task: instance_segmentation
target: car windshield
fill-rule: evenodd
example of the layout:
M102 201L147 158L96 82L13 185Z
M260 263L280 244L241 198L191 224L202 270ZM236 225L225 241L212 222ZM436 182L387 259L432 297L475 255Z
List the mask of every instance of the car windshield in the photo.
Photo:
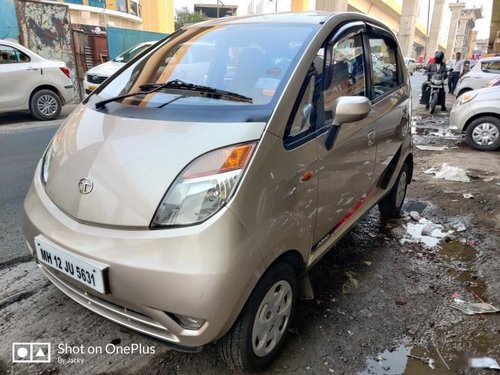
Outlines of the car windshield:
M131 65L107 85L101 86L96 92L100 101L141 91L141 87L154 85L158 86L171 81L178 80L194 86L202 86L217 90L222 90L252 99L245 102L229 100L227 96L215 96L197 95L191 90L187 92L170 87L147 94L143 94L117 100L123 105L145 108L162 108L172 110L181 107L219 107L223 106L260 107L267 105L282 91L293 69L312 36L316 25L260 24L229 24L221 25L189 28L175 33L152 51Z
M118 62L126 63L133 59L133 58L146 49L152 45L149 44L141 44L133 47L120 54L120 55L114 58L113 61Z

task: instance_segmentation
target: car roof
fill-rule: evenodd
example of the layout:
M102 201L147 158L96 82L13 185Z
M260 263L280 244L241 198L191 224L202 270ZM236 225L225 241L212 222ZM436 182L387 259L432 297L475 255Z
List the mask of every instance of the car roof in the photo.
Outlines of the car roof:
M22 46L19 43L11 41L11 40L0 39L0 43L14 47Z
M309 12L291 13L278 13L255 15L227 17L211 20L196 24L190 27L205 26L246 23L245 24L251 23L260 24L321 24L338 13L323 12L321 11L307 11Z

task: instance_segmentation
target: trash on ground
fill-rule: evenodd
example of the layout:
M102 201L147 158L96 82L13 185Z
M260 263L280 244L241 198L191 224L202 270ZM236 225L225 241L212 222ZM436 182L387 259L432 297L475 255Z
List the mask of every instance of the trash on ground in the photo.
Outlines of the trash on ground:
M431 175L436 174L434 173L438 172L438 168L436 167L432 167L428 169L423 172L424 174Z
M416 359L421 361L427 364L431 369L435 369L435 360L431 358L427 357L420 357L409 354L407 356L410 358Z
M452 166L446 163L443 163L441 170L437 171L435 175L436 178L441 178L449 181L466 182L470 182L470 180L465 171L461 168Z
M422 229L421 233L423 236L440 237L444 237L442 230L445 228L443 226L439 224L435 224L429 221Z
M409 214L412 219L416 221L419 221L421 218L420 214L418 213L420 212L415 211L411 211Z
M403 238L400 243L422 243L429 247L435 247L439 242L442 239L453 232L444 232L444 227L440 225L436 225L429 220L422 218L416 223L410 222L407 223L406 228L407 234L412 238Z
M470 303L462 300L458 298L455 298L452 307L466 314L467 315L471 315L487 313L495 313L500 311L499 309L487 303Z
M351 293L354 289L357 289L359 285L359 281L354 277L355 273L351 271L346 271L345 274L348 278L348 280L343 284L342 289L343 294L347 294Z
M492 358L488 357L484 357L480 358L473 358L469 359L469 366L473 368L485 368L489 369L500 370L500 366L496 360Z
M445 146L438 146L420 145L416 145L415 147L421 150L428 151L443 151L449 147Z
M467 228L464 224L459 222L460 223L454 223L450 225L452 229L453 229L458 232L462 232L466 230Z
M465 199L470 199L474 198L473 194L468 193L464 193L463 196Z

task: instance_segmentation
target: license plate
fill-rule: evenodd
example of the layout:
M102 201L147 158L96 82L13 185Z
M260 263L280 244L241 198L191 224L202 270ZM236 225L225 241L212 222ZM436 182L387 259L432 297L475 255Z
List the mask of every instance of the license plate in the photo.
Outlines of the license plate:
M106 278L108 267L109 266L92 261L84 260L81 258L70 254L51 243L45 237L38 235L35 239L35 244L37 256L39 261L44 264L63 273L68 276L93 289L103 294L107 292L107 287Z

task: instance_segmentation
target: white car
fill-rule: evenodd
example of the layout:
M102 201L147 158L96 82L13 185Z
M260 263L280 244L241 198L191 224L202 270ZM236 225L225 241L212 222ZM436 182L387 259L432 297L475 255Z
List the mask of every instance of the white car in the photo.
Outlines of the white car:
M58 117L64 104L73 101L75 94L74 86L70 78L70 71L63 62L47 60L19 44L10 41L0 40L0 113L15 111L29 110L34 117L40 120L52 120Z
M127 50L112 60L94 67L88 70L85 75L84 84L85 93L88 94L94 90L103 82L136 56L157 42L153 41L141 43Z
M499 76L500 76L500 56L496 56L482 59L478 61L470 71L461 77L454 92L458 97L468 91L474 90L486 87L489 81Z
M414 58L410 58L406 57L408 58L404 58L405 65L409 74L412 76L416 69L416 61Z

